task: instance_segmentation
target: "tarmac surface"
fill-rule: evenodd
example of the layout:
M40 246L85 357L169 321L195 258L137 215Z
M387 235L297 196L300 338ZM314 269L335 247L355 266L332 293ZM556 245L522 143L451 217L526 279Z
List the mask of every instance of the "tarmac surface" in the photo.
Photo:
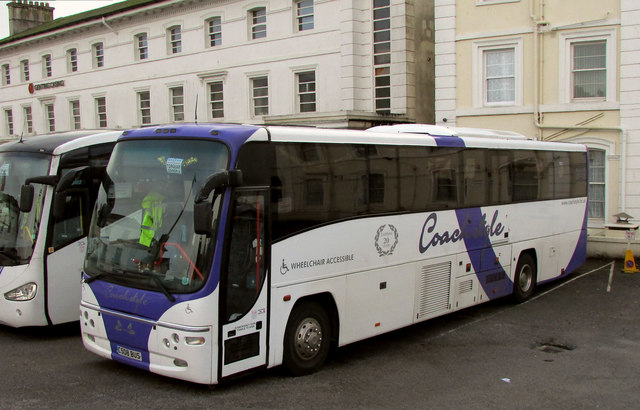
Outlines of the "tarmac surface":
M29 408L179 408L437 408L449 409L472 408L572 409L593 408L622 409L637 408L640 401L640 274L621 274L622 260L617 260L612 274L609 260L590 260L565 280L541 286L530 301L517 305L505 298L337 349L318 373L298 378L287 377L280 368L265 371L213 388L162 377L94 356L83 349L77 324L38 329L16 329L0 327L0 408L20 409Z

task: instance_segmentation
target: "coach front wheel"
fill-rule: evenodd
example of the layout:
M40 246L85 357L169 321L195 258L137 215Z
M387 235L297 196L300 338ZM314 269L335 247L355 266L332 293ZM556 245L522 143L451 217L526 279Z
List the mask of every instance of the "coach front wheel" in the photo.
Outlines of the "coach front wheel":
M310 374L318 370L324 362L329 352L331 336L331 331L329 318L324 308L316 302L303 302L300 306L296 307L290 316L285 333L283 363L292 375L299 376Z
M529 299L533 294L535 287L537 272L535 261L529 254L522 254L519 259L514 277L514 287L513 296L516 302L521 303Z

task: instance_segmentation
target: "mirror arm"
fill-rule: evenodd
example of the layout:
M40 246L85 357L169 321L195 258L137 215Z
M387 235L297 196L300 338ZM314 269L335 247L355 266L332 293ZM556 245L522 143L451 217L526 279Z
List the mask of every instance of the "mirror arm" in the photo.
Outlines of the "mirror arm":
M45 185L54 186L58 183L59 179L59 175L49 175L47 176L41 176L29 178L26 179L24 183L26 185L33 183L41 184Z

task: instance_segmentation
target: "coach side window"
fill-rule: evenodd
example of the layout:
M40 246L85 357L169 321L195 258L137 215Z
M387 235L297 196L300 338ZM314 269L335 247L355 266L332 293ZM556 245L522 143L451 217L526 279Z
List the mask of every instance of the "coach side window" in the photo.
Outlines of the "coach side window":
M431 203L428 205L433 205L435 209L439 209L454 208L458 206L459 196L459 190L461 173L459 169L458 158L456 149L450 148L443 148L433 151L432 155L428 157L427 161L431 170Z
M462 206L466 207L477 206L484 206L489 204L489 171L487 167L487 150L467 149L462 152L463 186Z
M488 173L489 204L494 205L503 204L511 202L513 193L512 188L512 179L511 152L504 150L489 150Z
M548 151L538 151L536 153L538 164L538 170L539 192L537 199L542 200L549 200L554 199L555 187L555 177L554 179L555 171L554 152Z
M523 150L515 150L513 153L513 202L534 201L538 199L538 186L539 180L538 163L535 151Z

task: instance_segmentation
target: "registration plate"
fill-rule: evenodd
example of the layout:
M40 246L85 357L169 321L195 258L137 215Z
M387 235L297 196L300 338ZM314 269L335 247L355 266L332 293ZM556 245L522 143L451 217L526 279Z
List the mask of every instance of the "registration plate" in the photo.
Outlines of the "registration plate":
M142 361L142 356L141 352L129 349L119 346L117 346L117 353L122 356L139 361Z

